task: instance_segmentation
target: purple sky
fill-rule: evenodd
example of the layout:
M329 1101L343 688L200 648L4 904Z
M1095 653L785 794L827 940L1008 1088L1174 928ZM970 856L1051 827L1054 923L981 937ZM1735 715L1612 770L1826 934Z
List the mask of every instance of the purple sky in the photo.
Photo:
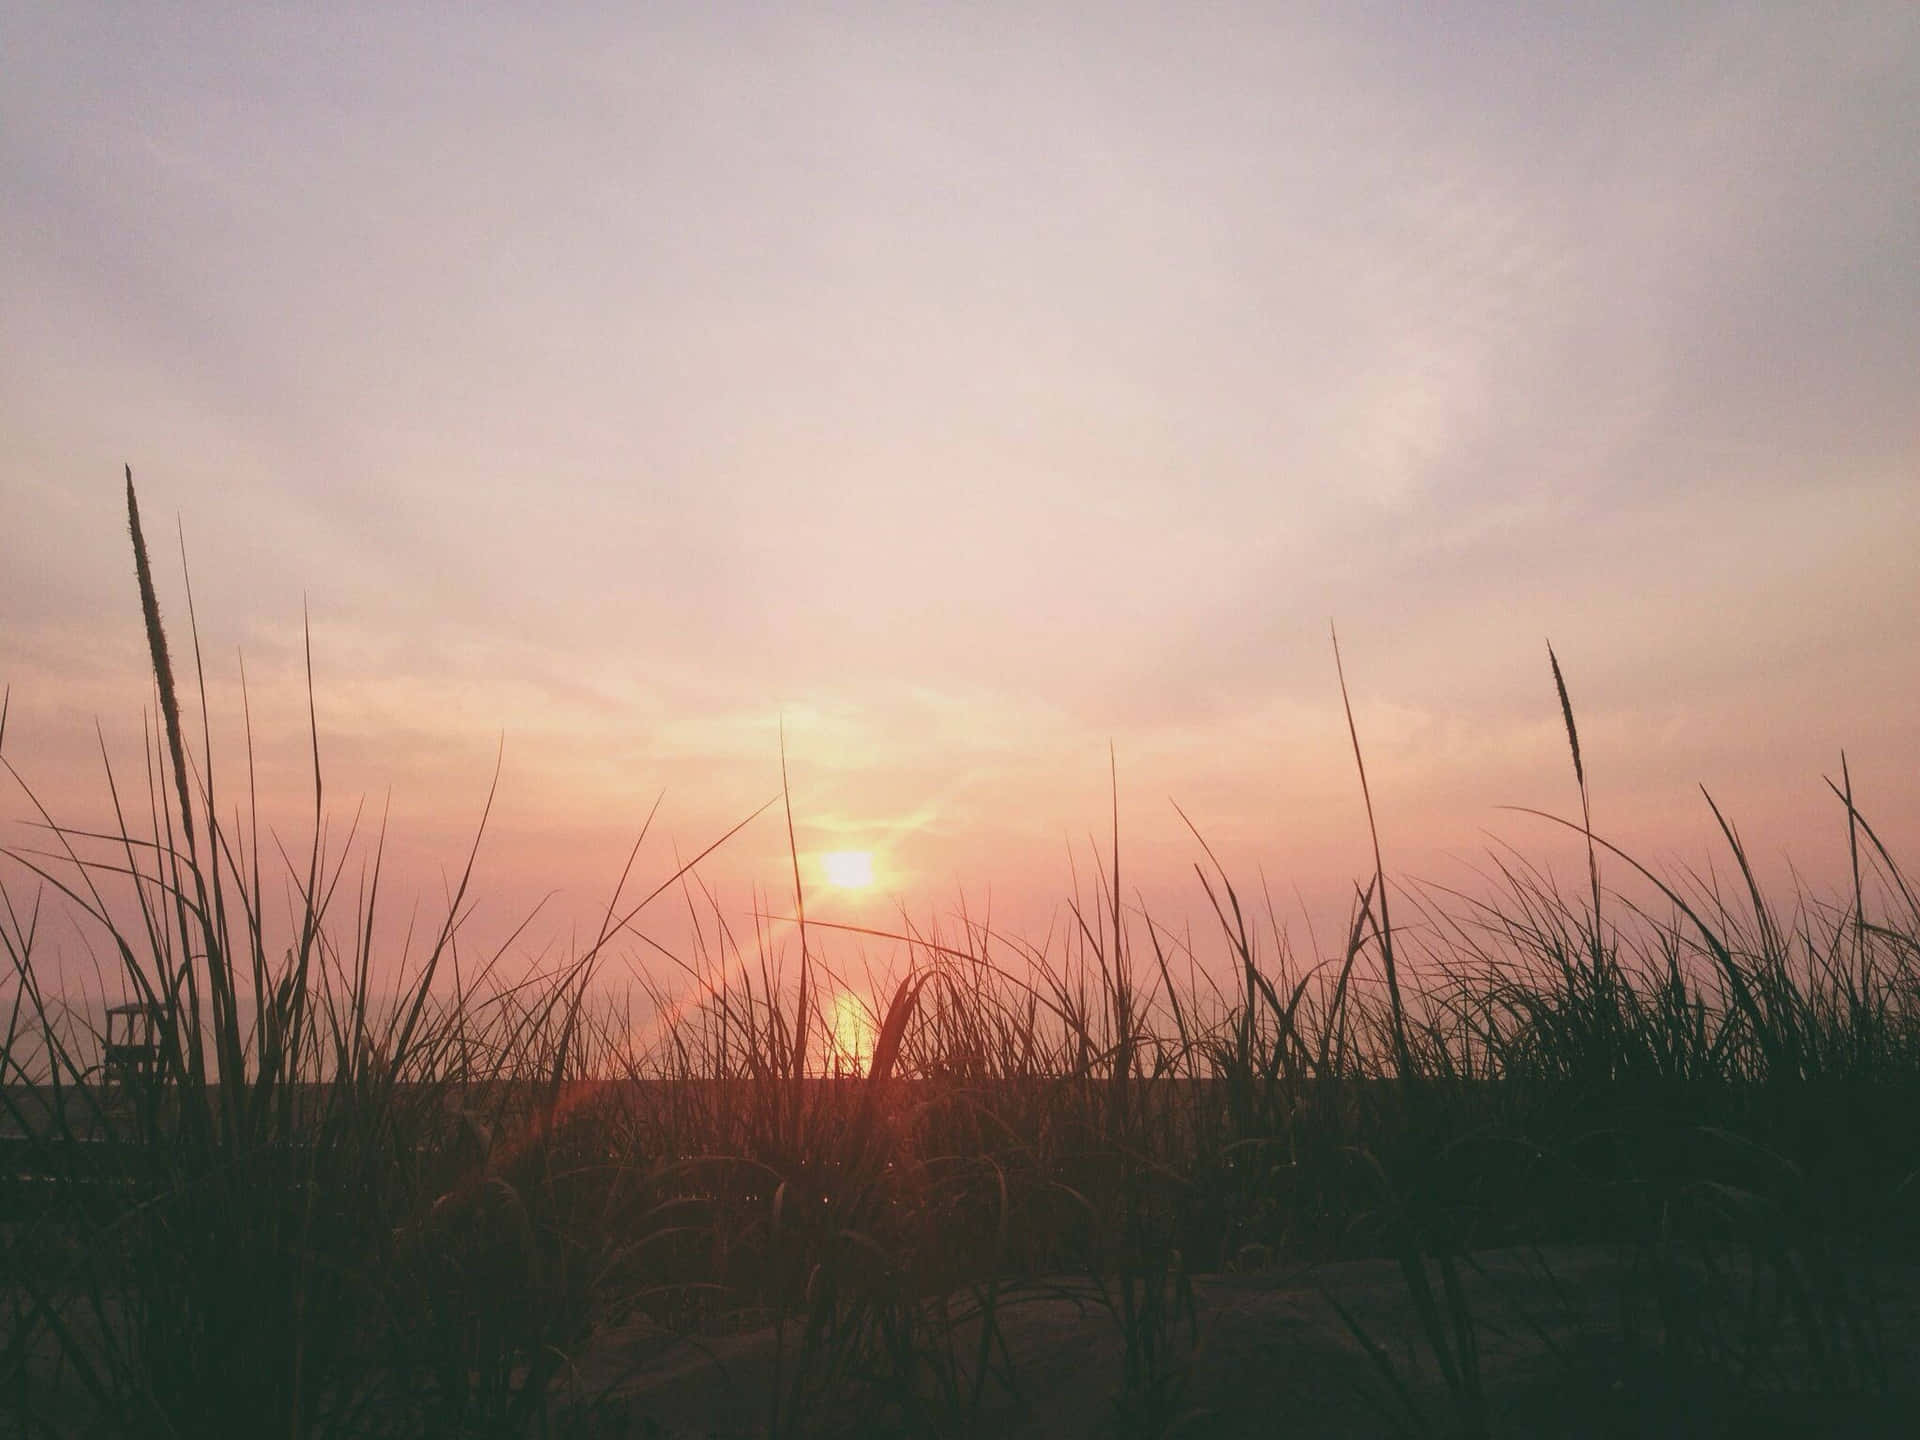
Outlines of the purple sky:
M1068 843L1108 828L1108 742L1117 753L1131 879L1168 914L1202 905L1175 797L1241 873L1332 906L1369 859L1326 630L1338 622L1392 869L1458 882L1492 831L1530 846L1542 830L1496 807L1575 803L1543 642L1552 637L1578 704L1600 826L1654 859L1706 860L1705 782L1762 852L1832 878L1845 832L1821 782L1843 748L1886 836L1920 840L1920 10L1909 4L1591 7L1581 19L1468 7L603 7L91 6L0 4L0 683L13 686L6 755L66 819L97 823L106 804L91 725L133 764L147 695L118 476L133 463L179 648L186 615L172 528L184 526L220 731L237 727L236 650L246 658L271 813L302 834L301 604L312 614L321 737L339 805L392 790L400 880L433 891L475 819L504 732L503 792L482 873L495 916L561 887L555 924L590 921L654 795L666 790L650 877L777 792L783 716L801 851L874 850L880 896L820 902L869 919L986 896L1025 929L1066 890ZM712 867L731 904L783 883L784 827L763 820ZM23 844L24 799L8 784L0 843Z

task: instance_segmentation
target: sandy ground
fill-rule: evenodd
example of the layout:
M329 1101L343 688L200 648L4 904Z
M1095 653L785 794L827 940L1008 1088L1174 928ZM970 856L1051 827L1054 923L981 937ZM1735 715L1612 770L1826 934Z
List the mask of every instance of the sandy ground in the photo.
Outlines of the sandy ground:
M1757 1435L1906 1436L1920 1434L1920 1388L1911 1359L1920 1276L1878 1271L1883 1293L1875 1304L1890 1384L1882 1394L1819 1395L1806 1380L1807 1350L1788 1326L1767 1364L1743 1382L1709 1364L1663 1365L1650 1344L1632 1342L1620 1300L1631 1259L1602 1250L1561 1247L1551 1252L1503 1251L1475 1256L1466 1284L1494 1433L1546 1437ZM1420 1334L1402 1275L1391 1261L1355 1261L1299 1270L1197 1280L1197 1341L1187 1353L1170 1434L1207 1437L1388 1435L1453 1429L1447 1389ZM1042 1440L1126 1435L1144 1406L1120 1407L1123 1343L1117 1322L1092 1291L1072 1298L1039 1288L1009 1304L1000 1319L1013 1365L1011 1388L995 1365L983 1392L974 1434ZM605 1436L742 1437L765 1434L776 1358L772 1330L689 1346L635 1329L610 1334L580 1367L580 1393L599 1395L594 1431ZM822 1423L824 1433L885 1433L875 1420L847 1411ZM1343 1308L1378 1350L1372 1354L1340 1312ZM792 1338L781 1362L792 1373Z
M1728 1365L1659 1359L1659 1322L1642 1307L1637 1338L1621 1296L1648 1292L1634 1258L1595 1247L1482 1252L1464 1273L1493 1435L1509 1437L1920 1436L1920 1267L1852 1266L1876 1287L1871 1302L1857 1299L1844 1312L1875 1327L1869 1348L1882 1360L1884 1385L1854 1369L1840 1394L1818 1392L1802 1335L1789 1323L1763 1351L1770 1357L1742 1379ZM1452 1433L1455 1414L1395 1264L1368 1260L1195 1280L1196 1326L1182 1330L1163 1434L1182 1437L1338 1437ZM877 1437L940 1434L1032 1440L1117 1440L1148 1433L1144 1401L1121 1406L1123 1334L1111 1311L1085 1282L1064 1278L1004 1294L998 1320L1009 1365L995 1354L969 1430L966 1405L936 1407L941 1427L901 1425L898 1412L861 1407L858 1390L841 1380L818 1387L803 1434ZM766 1435L775 1375L794 1376L798 1335L792 1326L779 1353L771 1328L691 1343L634 1324L602 1334L573 1370L569 1390L584 1425L542 1431L605 1440L738 1440ZM1762 1304L1746 1309L1703 1294L1699 1313L1720 1315L1719 1354L1731 1353L1743 1340L1725 1329L1782 1313L1772 1285L1733 1275L1736 1297L1757 1293ZM977 1320L958 1326L958 1384L970 1395L979 1328ZM54 1434L85 1434L78 1394L53 1412ZM1825 1328L1843 1368L1860 1353L1840 1323ZM1680 1279L1672 1313L1687 1311L1687 1287L1707 1284L1697 1271Z

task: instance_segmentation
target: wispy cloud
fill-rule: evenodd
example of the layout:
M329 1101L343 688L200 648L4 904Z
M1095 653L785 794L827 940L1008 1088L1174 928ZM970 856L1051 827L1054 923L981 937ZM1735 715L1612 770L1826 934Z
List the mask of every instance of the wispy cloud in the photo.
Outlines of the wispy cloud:
M1832 13L1625 5L1592 12L1175 11L776 14L726 5L584 15L256 10L240 15L67 5L10 18L0 64L0 678L16 686L10 740L79 775L96 712L132 739L145 697L114 483L131 459L152 512L182 518L219 707L231 705L238 650L264 722L303 724L302 608L312 615L321 726L347 787L396 788L414 819L483 783L505 735L509 863L531 878L583 863L667 789L674 833L711 835L777 790L782 723L802 822L828 837L886 836L917 885L975 873L1049 886L1062 841L1103 811L1107 744L1121 756L1128 816L1158 827L1177 792L1234 844L1268 835L1302 866L1320 865L1354 821L1325 627L1337 618L1404 852L1472 837L1494 802L1550 794L1561 779L1540 643L1550 633L1570 667L1617 820L1669 815L1652 797L1710 771L1770 813L1806 819L1820 798L1795 782L1845 742L1909 812L1915 578L1920 210L1920 17L1893 2Z

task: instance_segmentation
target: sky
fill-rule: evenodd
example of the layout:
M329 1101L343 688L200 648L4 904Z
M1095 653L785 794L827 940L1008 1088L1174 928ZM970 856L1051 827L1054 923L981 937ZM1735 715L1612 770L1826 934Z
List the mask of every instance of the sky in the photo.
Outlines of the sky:
M1389 871L1460 885L1499 841L1552 851L1551 827L1500 807L1578 808L1545 646L1566 667L1600 830L1656 864L1707 864L1716 838L1704 784L1766 861L1829 882L1844 862L1844 817L1823 784L1844 750L1867 813L1891 842L1920 840L1920 10L1911 5L749 6L0 5L0 683L12 689L4 756L64 821L107 816L102 757L136 768L150 699L120 481L132 464L178 659L185 641L184 543L224 778L240 773L242 660L266 816L291 843L308 828L304 622L330 811L389 813L391 884L437 897L501 775L481 857L484 926L548 901L542 927L589 931L656 799L637 874L650 886L783 789L817 915L879 926L958 909L1043 932L1119 819L1123 883L1164 917L1205 916L1182 808L1241 882L1314 914L1372 866L1329 630L1337 627ZM701 868L732 913L790 906L789 837L776 805ZM872 891L831 891L821 854L871 852ZM10 782L0 798L0 844L27 844L31 804Z

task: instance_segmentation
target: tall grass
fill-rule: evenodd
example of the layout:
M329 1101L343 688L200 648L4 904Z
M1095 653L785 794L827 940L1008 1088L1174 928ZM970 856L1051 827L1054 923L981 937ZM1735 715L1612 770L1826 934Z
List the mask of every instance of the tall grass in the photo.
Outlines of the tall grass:
M129 522L159 714L137 786L107 766L114 828L83 833L41 810L40 843L12 851L0 926L11 977L0 1102L10 1137L0 1394L28 1433L354 1435L588 1433L598 1418L577 1366L611 1329L675 1345L751 1328L775 1337L765 1433L975 1434L1024 1382L1002 1322L1034 1295L1071 1292L1110 1318L1121 1378L1108 1431L1165 1434L1181 1417L1205 1327L1193 1279L1209 1272L1372 1254L1396 1260L1442 1403L1350 1313L1405 1426L1478 1435L1498 1426L1470 1296L1476 1253L1504 1244L1604 1243L1633 1258L1618 1309L1631 1344L1744 1395L1782 1384L1836 1394L1890 1383L1870 1280L1875 1259L1912 1253L1920 1140L1902 1118L1920 1096L1920 905L1842 776L1834 790L1848 842L1848 895L1767 897L1739 834L1714 805L1735 880L1652 874L1596 834L1573 707L1558 657L1548 652L1578 789L1587 875L1573 898L1517 851L1496 853L1487 890L1471 894L1390 882L1350 704L1346 713L1374 851L1338 951L1298 956L1265 895L1250 906L1196 829L1198 887L1217 923L1211 940L1169 930L1128 896L1116 825L1063 934L1035 944L963 913L943 929L884 934L893 968L856 978L834 968L847 929L807 920L797 864L791 911L766 905L744 934L690 864L630 901L631 857L591 947L526 974L460 950L479 838L435 928L397 955L378 952L383 826L331 847L313 712L311 845L269 864L252 795L233 823L216 785L197 635L198 737L181 705L129 474ZM62 904L87 919L120 991L157 1017L158 1067L148 1075L102 1075L97 1044L50 989L41 915ZM637 1016L596 983L604 958L643 905L684 905L690 948L656 965ZM875 996L873 1054L849 1067L819 996L850 988ZM285 943L266 918L270 875L296 897Z

